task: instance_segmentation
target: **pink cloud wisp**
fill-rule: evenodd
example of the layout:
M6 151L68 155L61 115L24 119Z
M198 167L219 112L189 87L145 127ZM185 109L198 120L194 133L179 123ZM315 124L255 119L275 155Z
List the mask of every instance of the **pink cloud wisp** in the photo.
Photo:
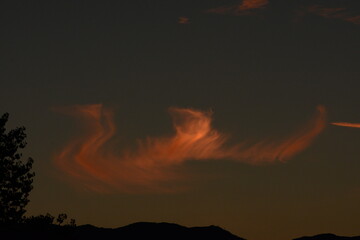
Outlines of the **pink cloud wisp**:
M258 9L261 9L267 6L269 2L268 0L244 0L239 4L231 6L222 6L207 10L206 12L211 13L221 14L238 15L243 15L250 14L250 11Z
M74 180L89 189L101 192L115 191L130 192L140 192L155 191L168 192L180 190L172 183L181 182L185 176L181 170L182 164L188 161L229 160L256 165L267 163L284 162L308 147L316 137L326 126L326 113L323 107L319 106L316 116L301 130L281 140L265 140L250 144L246 142L241 142L232 146L227 146L227 137L211 127L212 117L212 112L181 108L170 108L169 112L173 118L174 135L166 137L149 137L138 142L138 147L134 150L124 149L120 153L111 144L111 139L114 135L116 130L113 118L113 112L99 104L94 105L74 106L68 112L80 119L85 129L85 133L72 141L56 156L55 161L57 166Z
M341 20L355 24L360 24L360 15L353 15L349 14L349 12L347 8L330 8L324 7L317 5L313 5L309 7L308 6L307 10L309 13L330 19L337 19Z
M360 128L360 123L356 123L340 122L332 122L334 123L330 123L333 125L347 127L356 128Z

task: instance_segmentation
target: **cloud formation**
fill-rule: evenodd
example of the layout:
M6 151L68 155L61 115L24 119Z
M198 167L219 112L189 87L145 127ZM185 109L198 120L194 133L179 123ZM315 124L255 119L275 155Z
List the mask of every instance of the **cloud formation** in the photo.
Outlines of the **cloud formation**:
M334 123L330 123L333 125L346 127L359 128L360 128L360 123L356 123L340 122L332 122Z
M85 133L68 144L55 158L55 162L58 167L72 177L75 181L84 185L89 189L96 191L112 191L117 190L125 192L174 191L178 190L172 183L183 180L184 174L179 170L182 164L188 161L229 160L255 165L268 163L284 162L308 147L318 134L322 132L326 125L326 115L324 107L319 106L315 117L301 130L281 140L264 140L253 143L243 142L230 146L227 145L227 136L212 128L212 112L181 108L170 108L169 111L173 119L174 134L169 137L149 137L138 142L138 147L134 150L124 149L119 153L118 149L110 145L109 141L114 135L116 130L113 118L113 112L109 109L100 104L82 106L78 105L70 108L67 112L79 119L84 127Z
M183 16L178 18L178 23L181 24L190 24L190 21L188 17L185 17Z
M360 15L353 12L353 10L348 7L342 7L340 0L337 5L341 7L328 7L323 5L315 4L305 6L304 4L300 11L300 8L297 11L301 17L305 14L311 14L319 16L330 19L336 19L344 21L351 23L360 25ZM269 4L270 0L243 0L237 4L233 5L226 5L213 8L207 10L204 12L226 15L233 15L237 16L246 15L251 15L255 14L258 10L266 8Z
M251 14L252 11L257 9L261 9L267 6L269 2L268 0L244 0L240 3L235 5L229 6L221 6L216 8L210 9L209 9L205 12L212 13L220 14L237 15L244 15Z
M355 15L350 14L348 9L346 8L331 8L325 7L318 5L312 5L307 8L307 11L312 14L320 16L325 18L332 19L337 19L353 23L354 24L359 24L360 26L360 15Z

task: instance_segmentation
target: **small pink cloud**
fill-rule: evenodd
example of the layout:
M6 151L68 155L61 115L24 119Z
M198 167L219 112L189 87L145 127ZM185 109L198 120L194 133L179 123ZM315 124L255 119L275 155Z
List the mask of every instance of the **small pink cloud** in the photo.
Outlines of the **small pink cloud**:
M178 23L181 24L190 24L189 18L187 17L182 16L178 18Z
M244 0L239 4L238 4L231 6L222 6L215 8L207 10L206 12L211 13L221 14L234 15L244 15L251 14L251 10L261 9L267 6L269 2L268 0Z
M350 14L347 8L329 8L318 5L313 5L307 8L307 12L308 12L315 15L330 19L337 19L353 23L354 24L359 24L360 26L360 15L356 15L354 16Z
M346 18L346 21L356 24L360 25L360 15L356 16Z

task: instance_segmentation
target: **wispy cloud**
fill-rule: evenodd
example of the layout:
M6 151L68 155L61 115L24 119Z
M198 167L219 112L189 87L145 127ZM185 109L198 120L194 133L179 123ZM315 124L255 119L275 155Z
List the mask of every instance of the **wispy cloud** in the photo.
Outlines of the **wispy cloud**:
M189 24L190 23L190 19L187 17L182 16L178 18L178 23L181 24Z
M352 23L360 25L360 15L356 16L347 17L345 20Z
M212 128L212 112L201 111L192 109L172 108L169 111L173 118L174 135L167 137L151 137L138 141L138 146L135 150L125 149L120 151L108 142L114 136L116 128L113 119L113 112L99 104L94 105L75 106L66 111L80 119L85 129L85 134L71 141L55 159L56 165L70 176L77 182L92 190L99 191L107 191L116 190L128 192L165 191L178 191L172 183L185 179L179 168L182 164L188 161L229 160L255 165L268 163L284 162L308 147L318 134L322 132L326 125L325 114L325 109L320 106L314 118L301 130L281 140L263 140L251 143L244 141L231 146L227 145L227 136Z
M340 122L332 122L334 123L330 123L333 125L346 127L359 128L360 128L360 123L356 123Z
M345 8L330 8L319 5L312 5L307 8L307 12L316 15L326 18L333 19L337 19L349 22L356 24L360 24L360 15L356 15L350 14L349 9Z
M303 16L305 14L311 14L319 16L330 19L336 19L359 25L360 25L360 14L355 12L349 6L343 7L345 5L339 0L336 7L332 6L330 7L325 5L317 4L307 5L305 2L301 10L299 9L295 10L298 12L299 16ZM225 5L209 9L204 12L209 13L240 16L243 15L252 15L257 13L257 10L263 9L267 7L272 0L242 0L237 4L229 5Z
M227 6L222 6L210 9L209 9L205 12L212 13L220 14L239 15L244 15L251 14L252 11L257 9L261 9L267 6L269 2L268 0L244 0L240 3L235 5Z

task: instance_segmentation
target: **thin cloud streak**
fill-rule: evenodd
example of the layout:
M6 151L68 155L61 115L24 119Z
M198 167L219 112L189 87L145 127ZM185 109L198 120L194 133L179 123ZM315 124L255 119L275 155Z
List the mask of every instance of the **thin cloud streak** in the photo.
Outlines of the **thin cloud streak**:
M237 160L247 159L246 163L256 164L269 163L280 162L284 162L290 159L310 146L314 139L325 129L326 125L326 109L322 106L318 106L316 115L312 120L299 131L296 132L281 141L272 140L268 141L261 141L247 148L239 149L235 155Z
M313 5L309 7L308 6L307 10L309 13L330 19L337 19L353 23L354 24L360 24L360 15L356 16L350 15L347 8L328 8L318 5Z
M356 16L346 18L346 21L359 25L360 25L360 15Z
M261 9L267 6L269 2L268 0L243 0L242 3L236 5L230 6L221 6L216 8L210 9L209 9L205 12L209 13L224 14L235 15L245 15L250 14L251 10Z
M334 123L330 123L333 125L347 127L356 128L360 128L360 123L356 123L340 122L332 122Z
M178 22L180 24L190 24L190 19L187 17L181 16L183 17L179 17Z
M254 165L279 162L285 162L308 147L318 134L322 132L326 125L326 113L324 108L320 106L315 117L303 129L282 140L276 140L261 141L251 144L243 142L228 147L226 144L228 137L212 128L212 112L201 111L192 109L170 108L169 111L173 118L174 135L170 137L154 137L139 141L137 149L133 152L125 148L120 155L116 154L109 141L115 134L115 125L113 121L113 112L99 104L94 105L74 106L68 112L80 119L85 129L85 134L67 145L55 158L56 165L78 182L84 185L89 189L100 192L104 192L117 190L124 192L171 192L180 190L171 183L182 181L185 177L180 168L186 161L230 160Z

